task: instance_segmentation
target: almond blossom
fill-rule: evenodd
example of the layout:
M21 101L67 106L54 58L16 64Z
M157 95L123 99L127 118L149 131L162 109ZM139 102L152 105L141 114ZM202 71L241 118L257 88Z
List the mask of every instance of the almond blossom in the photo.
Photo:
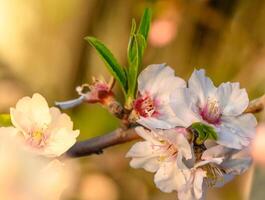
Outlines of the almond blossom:
M245 148L241 150L233 149L220 145L213 140L207 140L202 144L195 144L188 131L184 128L177 128L165 130L148 130L138 126L136 129L137 134L142 137L144 141L136 143L129 151L126 156L132 158L130 166L134 168L143 168L147 171L155 173L154 182L159 189L164 192L170 192L177 191L179 200L199 200L204 199L206 191L208 187L220 187L234 178L234 176L244 173L249 167L252 161L249 153L249 149Z
M174 114L171 110L170 106L168 105L171 93L178 88L183 88L187 86L184 80L175 76L173 69L168 66L164 64L154 64L149 66L141 72L138 78L138 89L139 93L133 105L133 111L131 116L137 119L136 121L140 124L148 127L157 128L167 129L175 127L175 124L171 120Z
M154 179L156 185L161 191L166 192L171 192L181 187L185 182L185 177L181 171L179 167L183 165L183 159L187 160L192 158L191 146L187 140L182 129L173 129L162 131L148 131L142 127L138 127L134 130L136 130L137 134L144 139L144 141L135 143L129 151L126 156L132 158L130 166L134 168L143 168L147 171L152 172L156 172Z
M205 70L195 70L188 82L188 88L176 89L171 96L171 102L170 104L175 114L174 121L176 126L188 127L195 122L201 122L213 126L218 134L218 143L231 148L240 149L249 145L251 140L255 134L255 127L257 123L256 119L253 114L243 114L249 103L248 95L245 89L240 89L239 83L223 83L218 87L216 88L211 80L205 76Z
M49 107L45 99L39 94L34 94L32 98L28 97L24 97L17 102L16 107L10 109L12 123L17 131L22 137L27 147L28 147L33 151L41 155L49 157L56 157L61 155L69 149L76 141L76 139L79 134L79 130L73 130L73 123L68 115L61 113L59 109L54 107L49 108Z

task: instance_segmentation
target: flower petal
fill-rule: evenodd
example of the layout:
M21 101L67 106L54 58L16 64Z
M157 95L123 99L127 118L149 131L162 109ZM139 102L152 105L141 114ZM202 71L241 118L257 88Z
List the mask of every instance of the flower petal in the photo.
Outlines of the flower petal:
M186 159L191 159L192 157L192 152L191 147L186 137L181 133L177 132L177 130L176 129L173 129L169 130L165 130L163 133L164 137L166 137L170 143L174 144L177 147L179 154L183 155Z
M171 118L172 123L174 123L176 127L177 126L189 127L192 123L200 121L200 118L195 107L194 108L195 105L191 97L191 94L189 89L185 88L180 88L182 89L178 89L173 92L170 98L170 105L172 109L174 112L175 116Z
M224 156L228 154L231 155L229 154L233 152L236 150L231 149L221 145L216 145L214 146L209 148L205 151L203 153L201 157L204 160L210 160L214 158L221 158L226 157Z
M218 130L217 129L218 137L217 143L218 143L225 146L236 149L241 149L245 146L249 145L249 144L251 140L255 135L256 130L255 129L257 123L256 119L253 114L245 114L237 117L233 117L223 116L222 119L222 123Z
M141 137L146 140L153 144L160 144L160 143L157 139L157 134L153 131L151 131L147 130L140 126L139 126L135 128L136 133Z
M193 185L194 195L196 199L200 199L202 197L203 193L203 180L206 176L206 172L205 171L201 169L197 169L195 175Z
M146 93L146 92L152 95L160 94L158 96L162 97L162 99L165 99L164 95L168 94L175 89L181 87L186 87L186 84L184 80L175 76L174 70L171 68L166 66L166 64L152 64L154 65L150 65L145 69L141 72L138 78L138 88L141 94Z
M34 94L32 98L26 97L23 98L18 101L15 108L11 108L10 110L12 123L18 128L23 130L24 131L28 131L29 128L33 128L33 126L36 128L42 128L49 124L51 120L51 118L48 105L46 101L41 95L36 93L37 94Z
M66 128L70 130L74 129L73 128L73 123L70 117L66 114L61 112L58 108L55 107L51 107L50 110L50 114L52 119L50 124L49 125L48 129L53 130L62 128Z
M157 171L159 167L159 163L158 156L152 147L153 145L153 144L147 141L143 141L145 142L138 142L132 146L128 153L127 152L126 157L131 157L132 159L130 162L130 166L134 168L144 168L146 171L153 172Z
M242 114L243 112L247 107L249 103L248 95L245 89L240 89L240 87L239 83L233 83L227 82L229 83L223 83L218 87L217 91L217 95L218 101L222 109L222 113L223 115L232 116L236 116Z
M139 116L141 117L137 120L137 124L138 123L147 128L152 129L156 128L163 129L169 129L174 127L174 125L172 123L168 122L167 118L166 120L159 119L152 117L146 117L148 118L143 117Z
M68 149L74 145L79 134L79 130L77 130L73 131L66 128L60 128L62 129L55 130L51 133L49 137L46 145L43 150L42 154L48 157L56 157L61 155L67 151Z
M224 162L220 165L224 168L225 168L228 173L231 173L235 175L239 175L243 173L248 169L252 162L252 157L251 159L250 153L248 148L244 148L244 149L235 153L231 155L230 156L229 158L224 160Z
M182 185L182 186L178 191L178 197L179 199L192 200L199 200L204 199L206 187L206 185L203 180L206 176L206 172L204 170L200 169L195 169L191 170L186 170L186 174L187 174L186 178L187 178L186 184Z
M201 69L202 70L194 70L194 71L191 77L188 82L188 86L194 99L199 106L200 107L205 105L207 101L207 98L214 96L215 96L216 88L210 78L206 77L205 74L205 70Z
M176 162L164 162L159 169L155 175L154 180L157 187L162 191L167 193L171 192L175 190L176 191L187 182L184 175L181 170L177 168Z

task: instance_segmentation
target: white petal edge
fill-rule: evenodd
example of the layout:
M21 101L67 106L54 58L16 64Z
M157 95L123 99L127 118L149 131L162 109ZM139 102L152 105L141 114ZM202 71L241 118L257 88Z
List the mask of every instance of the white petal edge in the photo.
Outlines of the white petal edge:
M228 83L223 83L218 87L217 92L217 97L219 104L221 107L222 113L223 115L232 116L237 116L243 113L243 112L247 107L249 103L249 100L248 95L245 89L240 89L240 84L238 83L234 83L226 82Z

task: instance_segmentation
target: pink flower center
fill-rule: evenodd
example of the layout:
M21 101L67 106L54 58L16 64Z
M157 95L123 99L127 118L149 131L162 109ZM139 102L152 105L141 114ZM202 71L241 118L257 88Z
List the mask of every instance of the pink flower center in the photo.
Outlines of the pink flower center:
M217 125L221 123L221 111L219 107L218 102L215 100L209 99L206 104L201 110L200 108L200 114L203 119L204 120L209 123L212 124Z
M168 142L169 141L163 140L159 142L163 143L162 144L160 147L162 151L162 153L159 158L160 161L172 161L176 159L178 151L177 147L173 144Z
M134 103L134 109L137 113L138 114L143 117L149 117L153 116L158 115L158 112L156 111L157 103L158 102L154 101L151 97L147 96L141 96L135 100Z
M41 148L45 146L47 138L45 135L43 130L35 130L30 133L30 137L26 139L27 144L28 144L34 148Z

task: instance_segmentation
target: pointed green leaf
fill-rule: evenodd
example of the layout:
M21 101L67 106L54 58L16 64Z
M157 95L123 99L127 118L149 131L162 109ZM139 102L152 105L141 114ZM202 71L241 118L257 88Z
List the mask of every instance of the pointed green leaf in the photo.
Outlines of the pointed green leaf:
M218 138L217 134L215 130L212 126L207 125L200 122L195 122L197 123L193 123L190 127L190 129L195 136L195 140L196 144L201 144L206 140L208 139L217 140Z
M0 114L0 127L4 127L11 126L12 125L11 120L10 114Z
M106 66L115 79L119 82L124 92L126 92L127 88L127 80L125 72L123 68L119 64L111 52L102 42L97 39L93 37L86 37L85 40L89 42L91 46L93 46L96 50L104 62Z
M144 13L141 19L140 25L137 32L136 31L136 25L135 20L132 21L131 32L128 47L127 53L128 59L129 68L127 69L128 85L128 90L126 98L126 104L129 108L135 96L137 83L137 79L141 62L143 57L144 51L147 45L147 39L150 27L151 19L151 9L145 9Z
M143 35L143 36L147 42L147 39L150 27L152 15L152 12L150 8L146 8L144 11L143 15L141 19L140 24L138 31L139 34Z
M136 28L136 22L134 18L132 20L131 30L130 34L131 36L135 34Z
M139 61L140 61L138 49L138 42L137 37L136 35L132 35L130 39L130 40L128 48L128 59L129 67L127 71L128 83L128 90L126 100L127 100L127 104L131 104L132 100L133 100L135 91L137 78L138 74Z

